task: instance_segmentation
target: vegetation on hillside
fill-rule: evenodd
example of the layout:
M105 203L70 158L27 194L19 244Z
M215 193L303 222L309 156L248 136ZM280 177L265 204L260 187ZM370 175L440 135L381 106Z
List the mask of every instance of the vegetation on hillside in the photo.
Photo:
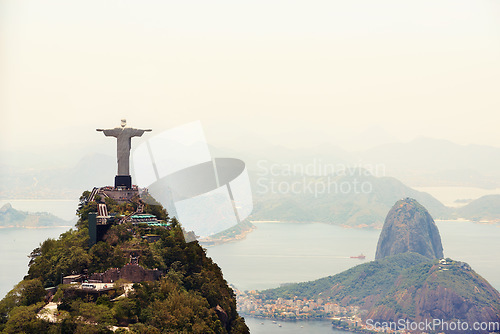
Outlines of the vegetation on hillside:
M286 285L275 289L264 290L259 295L265 299L290 298L296 296L300 298L314 299L319 297L324 298L330 298L344 306L353 305L363 306L366 302L367 297L373 295L378 295L382 296L388 293L392 288L397 278L406 270L416 265L429 263L429 259L416 253L405 253L393 257L358 265L334 276L330 276L313 281Z
M181 226L175 219L170 219L161 206L145 205L144 212L154 214L159 218L171 222L170 228L156 227L126 223L111 227L103 240L89 248L88 225L88 213L96 209L96 202L87 202L89 193L85 192L80 199L77 228L65 232L57 239L48 239L31 253L28 275L0 302L0 330L4 333L22 332L27 333L109 333L113 326L127 327L133 333L249 333L244 321L237 313L234 293L223 278L221 270L207 255L197 242L185 243ZM116 282L114 289L100 295L84 293L68 285L61 285L63 276L74 274L102 272L109 268L121 267L128 262L132 251L139 255L139 264L147 269L159 269L165 274L157 281L136 283L125 298L124 294L124 282ZM46 287L59 286L53 300L59 302L58 311L60 315L57 322L50 322L36 315L46 304ZM136 209L134 203L119 204L106 199L109 211L118 215L126 214ZM150 243L142 237L153 234L159 236L159 240Z
M500 222L500 195L487 195L482 197L481 197L458 209L457 209L459 216L474 221L495 221Z
M295 297L301 298L329 300L343 306L360 306L366 319L372 319L376 321L396 321L400 319L408 319L414 321L437 318L447 321L459 319L469 323L498 321L500 317L500 294L489 283L476 273L465 263L448 259L442 263L438 260L431 260L417 253L403 253L360 265L336 275L309 282L293 284L260 292L259 297L265 300L274 300L281 297L288 299Z

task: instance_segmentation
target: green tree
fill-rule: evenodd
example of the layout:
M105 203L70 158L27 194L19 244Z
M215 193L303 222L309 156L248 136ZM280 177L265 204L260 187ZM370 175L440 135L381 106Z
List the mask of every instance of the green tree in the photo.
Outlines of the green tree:
M106 306L102 304L98 305L93 303L79 303L77 308L74 312L77 317L81 317L86 322L94 323L104 325L108 325L110 326L116 324L116 320L114 319L113 312Z
M39 279L35 279L31 280L24 280L18 283L0 302L0 323L6 323L10 316L11 311L17 307L24 306L28 306L42 301L46 293Z
M125 325L129 323L130 321L135 322L137 321L136 310L136 303L128 298L123 298L113 303L113 312L115 317L119 323Z
M37 317L37 313L43 306L43 302L27 306L20 306L15 308L10 312L8 320L5 325L3 329L3 333L34 333L32 334L44 333L48 331L49 325L48 323L38 318Z
M89 270L92 272L103 272L108 268L112 267L112 259L113 249L108 243L100 241L96 244L90 249L90 265Z

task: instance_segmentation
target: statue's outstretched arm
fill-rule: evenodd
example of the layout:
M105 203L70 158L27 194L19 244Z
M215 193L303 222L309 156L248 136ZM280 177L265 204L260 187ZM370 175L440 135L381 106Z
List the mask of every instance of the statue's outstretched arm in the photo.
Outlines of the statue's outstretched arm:
M132 129L130 133L130 135L134 137L139 136L137 137L143 136L141 135L145 132L150 132L153 130L151 129Z
M105 136L111 136L115 137L119 135L121 130L121 129L117 131L116 129L96 129L96 131L103 132Z

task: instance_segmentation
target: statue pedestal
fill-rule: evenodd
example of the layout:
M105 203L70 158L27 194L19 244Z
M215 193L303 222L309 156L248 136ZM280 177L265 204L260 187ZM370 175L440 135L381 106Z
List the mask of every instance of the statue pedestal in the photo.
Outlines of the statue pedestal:
M131 176L129 175L116 175L115 178L115 188L122 187L126 187L124 188L131 189L132 187L132 183Z

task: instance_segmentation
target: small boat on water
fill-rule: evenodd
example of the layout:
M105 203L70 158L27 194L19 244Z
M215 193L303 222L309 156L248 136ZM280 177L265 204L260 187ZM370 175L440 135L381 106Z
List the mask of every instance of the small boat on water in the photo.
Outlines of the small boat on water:
M350 258L359 259L363 260L364 259L367 257L361 253L360 255L356 256L350 256Z

